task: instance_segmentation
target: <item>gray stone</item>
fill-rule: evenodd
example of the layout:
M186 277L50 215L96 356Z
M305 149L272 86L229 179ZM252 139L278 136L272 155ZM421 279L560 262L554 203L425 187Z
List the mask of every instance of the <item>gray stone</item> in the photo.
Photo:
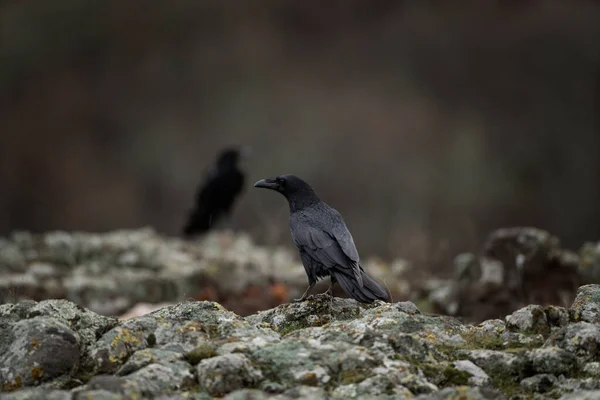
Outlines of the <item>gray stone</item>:
M577 391L572 393L568 393L563 395L558 399L561 400L600 400L600 390L594 390L592 391Z
M544 348L534 349L527 352L526 355L531 365L534 372L540 374L553 374L557 376L573 371L577 363L577 358L570 352L557 347L542 347Z
M505 400L504 396L500 391L489 388L472 388L465 386L461 386L453 388L446 388L434 393L415 397L415 400L449 400L453 399L486 400Z
M591 361L600 354L600 325L588 323L589 322L578 322L565 327L564 338L558 345L572 354L578 357L580 361Z
M569 310L565 308L551 305L544 308L544 311L546 315L548 323L551 327L562 327L566 326L569 322Z
M588 285L582 286L578 289L576 298L570 309L574 319L578 321L583 321L593 323L600 324L600 285L594 284L596 285Z
M314 295L311 302L293 303L281 305L273 309L261 312L249 317L248 320L255 324L264 324L275 331L282 334L286 334L297 329L315 326L321 326L333 321L353 319L362 315L361 308L357 302L349 302L339 298L333 298L327 295ZM413 311L419 311L414 307Z
M594 323L565 321L559 309L551 323L548 308L544 309L550 331L545 343L541 333L532 333L528 326L514 321L509 330L502 320L490 320L473 327L450 317L423 314L411 303L361 305L350 299L333 299L318 295L302 303L281 306L260 314L244 318L212 302L185 302L163 308L143 316L120 321L100 318L67 302L29 302L0 306L0 345L5 351L0 357L12 357L1 366L29 362L30 350L26 345L34 334L45 332L39 348L52 354L53 373L45 379L21 380L19 388L13 380L1 388L11 391L8 398L28 399L48 393L60 399L105 399L160 398L165 400L204 399L221 396L231 399L340 399L465 398L485 399L502 398L501 390L514 399L557 398L567 393L600 389L597 375L600 327ZM73 349L54 354L58 348ZM57 329L48 334L48 325ZM302 323L294 325L296 316Z
M466 350L463 354L476 365L481 368L487 373L491 375L496 374L511 375L518 376L522 374L527 362L523 356L499 351L489 350Z
M469 385L474 386L488 386L491 381L489 376L480 368L472 362L468 360L459 360L453 362L454 367L458 370L468 373L470 376L468 380Z
M11 393L4 394L0 395L0 400L71 400L73 396L69 391L59 390L51 390L39 388L27 388Z
M144 349L135 352L116 372L116 374L121 376L129 374L138 370L150 364L168 364L177 362L183 360L183 354L166 350L156 349Z
M255 386L261 380L263 376L260 370L253 366L246 356L242 354L228 354L201 361L197 366L198 379L201 387L212 395L221 396L235 390Z
M196 384L196 380L194 376L190 371L190 365L182 361L174 361L169 363L159 364L150 364L124 377L125 384L137 392L141 393L145 397L150 397L161 393L170 392L192 387Z
M542 393L548 392L556 383L557 379L554 375L546 374L540 374L521 380L520 385L531 392Z
M548 334L550 330L546 315L543 308L541 306L531 305L518 310L506 317L506 324L507 328L515 332Z
M55 319L46 317L35 317L30 319L17 322L0 334L0 386L10 389L33 385L74 371L78 368L80 357L79 338L77 334L67 326Z
M586 364L585 364L583 368L583 372L593 377L597 377L600 378L600 362L590 362Z

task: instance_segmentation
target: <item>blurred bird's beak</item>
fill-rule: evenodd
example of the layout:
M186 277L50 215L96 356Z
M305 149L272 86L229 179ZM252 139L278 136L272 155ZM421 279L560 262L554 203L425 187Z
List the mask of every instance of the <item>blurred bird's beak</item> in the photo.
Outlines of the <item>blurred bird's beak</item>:
M260 188L264 188L274 190L278 190L278 186L274 179L265 178L258 181L254 184L254 187Z

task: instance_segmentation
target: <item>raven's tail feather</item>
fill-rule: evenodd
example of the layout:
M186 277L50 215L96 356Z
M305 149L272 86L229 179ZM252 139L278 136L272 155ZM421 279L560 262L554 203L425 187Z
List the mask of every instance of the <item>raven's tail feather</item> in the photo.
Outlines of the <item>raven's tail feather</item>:
M375 300L389 301L390 296L384 288L362 271L361 270L362 284L363 282L362 288L354 276L351 276L339 271L333 270L331 272L344 291L350 296L356 300L365 303L371 303Z

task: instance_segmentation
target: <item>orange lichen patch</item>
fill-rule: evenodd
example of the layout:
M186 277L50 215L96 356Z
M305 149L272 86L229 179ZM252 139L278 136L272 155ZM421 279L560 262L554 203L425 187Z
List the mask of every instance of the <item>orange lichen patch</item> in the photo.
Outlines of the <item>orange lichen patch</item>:
M15 381L6 383L2 386L4 391L12 391L21 388L22 384L22 380L20 376L18 376L13 380Z
M31 371L31 375L34 380L40 380L43 375L44 374L43 369L37 366L34 366Z
M40 343L34 338L32 338L31 341L31 345L33 349L37 349L39 347Z

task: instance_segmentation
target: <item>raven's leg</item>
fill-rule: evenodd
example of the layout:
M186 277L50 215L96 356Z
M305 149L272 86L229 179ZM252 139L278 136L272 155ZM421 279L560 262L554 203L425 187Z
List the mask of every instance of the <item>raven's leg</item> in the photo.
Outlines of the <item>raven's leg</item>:
M294 299L290 302L300 302L305 301L309 294L312 288L315 286L316 282L317 281L312 281L314 282L309 282L309 286L301 297L302 298L296 299Z
M333 288L335 284L337 281L333 275L330 275L330 285L326 292L323 293L329 295L333 297L332 291L333 293Z

